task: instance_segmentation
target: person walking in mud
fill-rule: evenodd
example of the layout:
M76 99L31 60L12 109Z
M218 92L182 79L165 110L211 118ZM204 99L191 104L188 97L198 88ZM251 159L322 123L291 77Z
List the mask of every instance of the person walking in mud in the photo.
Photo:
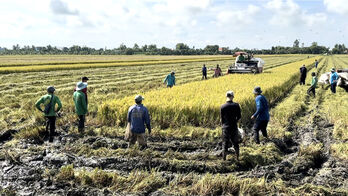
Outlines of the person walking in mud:
M255 87L253 93L255 96L256 107L256 111L251 117L252 120L256 119L255 120L253 128L254 135L254 139L257 144L260 144L259 135L259 131L261 130L263 136L268 139L267 132L267 126L270 118L269 113L269 108L267 99L262 95L262 91L260 87Z
M222 152L223 160L226 160L226 158L230 144L232 143L236 153L236 157L238 161L239 159L239 150L238 131L238 127L237 123L241 118L241 111L240 107L238 103L233 102L234 96L234 95L233 91L227 91L226 96L227 99L225 104L222 105L220 111L221 115L222 131Z
M78 82L76 86L76 90L73 95L73 98L75 106L75 112L78 116L79 120L78 125L78 130L80 133L84 132L85 126L85 117L87 114L88 110L87 105L87 101L85 93L83 92L87 87L87 83L83 82Z
M307 73L307 69L305 65L303 65L300 69L300 85L305 85L305 82Z
M315 89L317 85L318 80L316 75L315 72L312 72L312 79L310 88L307 90L307 94L310 95L311 92L315 98Z
M167 75L163 82L163 83L167 85L167 88L172 88L175 84L176 80L175 82L176 78L175 80L175 72L173 71L168 75Z
M145 124L147 128L150 135L151 133L151 129L150 118L148 110L142 103L144 99L141 95L137 95L135 98L135 102L136 104L130 107L128 111L127 120L129 124L129 128L130 134L129 139L129 143L128 147L129 147L135 144L136 142L143 148L147 147L147 145L145 135Z
M87 86L86 88L81 91L85 94L86 98L86 102L88 106L88 101L87 90ZM82 82L87 84L89 79L88 77L82 77L81 80ZM74 92L76 91L76 87L75 85Z
M53 138L55 133L55 127L57 111L58 113L62 107L61 101L58 97L54 95L55 89L53 86L51 86L47 88L47 92L48 94L41 97L35 104L36 108L40 111L44 113L46 120L47 118L46 127L46 134L49 138L49 143L53 142ZM41 107L41 106L42 104L45 106L43 111ZM57 109L56 105L58 105Z
M335 94L336 93L336 89L339 77L339 75L337 73L335 68L333 68L331 69L330 80L331 88L330 88L332 92L333 93Z
M207 79L207 68L205 64L203 64L202 71L202 80L205 79Z

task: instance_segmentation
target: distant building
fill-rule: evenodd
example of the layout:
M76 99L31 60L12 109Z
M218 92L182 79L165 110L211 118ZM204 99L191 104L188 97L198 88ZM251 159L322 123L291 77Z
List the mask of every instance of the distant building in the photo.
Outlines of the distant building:
M228 50L230 48L226 47L219 47L218 51L219 49L219 52L223 52Z

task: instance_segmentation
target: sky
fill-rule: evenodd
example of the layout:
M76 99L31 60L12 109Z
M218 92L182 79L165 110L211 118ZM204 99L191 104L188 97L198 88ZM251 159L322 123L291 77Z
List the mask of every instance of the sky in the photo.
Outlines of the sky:
M185 43L192 47L203 48L207 45L216 44L222 47L257 49L266 49L276 45L291 46L296 38L307 47L313 42L332 48L337 43L348 45L348 0L97 0L0 0L0 47L11 47L17 43L21 46L28 45L42 46L51 45L60 47L76 45L98 48L117 48L121 43L131 47L136 43L141 46L145 44L155 44L159 47L165 46L173 49L177 43Z

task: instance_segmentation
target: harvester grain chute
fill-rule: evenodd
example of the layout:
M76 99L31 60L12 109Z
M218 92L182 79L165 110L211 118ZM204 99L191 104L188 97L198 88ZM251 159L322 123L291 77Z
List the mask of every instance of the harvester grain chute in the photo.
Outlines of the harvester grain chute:
M253 55L251 55L245 52L236 52L233 56L237 57L236 58L236 62L231 65L230 65L228 69L228 73L254 73L254 74L258 73L262 73L265 62L260 58L254 58Z

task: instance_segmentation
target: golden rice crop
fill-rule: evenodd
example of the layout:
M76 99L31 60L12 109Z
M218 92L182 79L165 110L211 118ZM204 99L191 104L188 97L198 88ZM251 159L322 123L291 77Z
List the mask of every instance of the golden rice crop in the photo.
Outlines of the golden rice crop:
M158 60L145 60L137 61L115 62L92 63L87 63L75 64L77 63L71 64L53 64L53 63L46 65L35 65L13 66L1 67L0 65L0 73L7 73L24 72L43 71L56 70L79 69L86 68L109 67L125 66L146 65L165 64L182 63L199 62L212 61L231 60L234 58L230 57L214 57L212 58L206 58L184 59L180 59Z
M254 110L254 99L252 91L255 86L261 86L266 96L271 104L275 102L280 98L285 96L284 94L296 83L299 75L299 67L303 64L312 65L315 58L309 58L309 59L287 64L256 75L246 74L235 74L206 81L199 81L167 89L156 90L144 93L145 99L144 103L149 110L153 121L162 127L175 126L180 126L189 124L197 126L203 126L216 127L219 123L220 119L219 108L225 101L225 92L232 89L235 93L235 101L240 103L242 110L242 123L247 123ZM112 125L125 125L128 107L134 104L134 96L124 98L103 103L98 110L99 119L104 123Z

